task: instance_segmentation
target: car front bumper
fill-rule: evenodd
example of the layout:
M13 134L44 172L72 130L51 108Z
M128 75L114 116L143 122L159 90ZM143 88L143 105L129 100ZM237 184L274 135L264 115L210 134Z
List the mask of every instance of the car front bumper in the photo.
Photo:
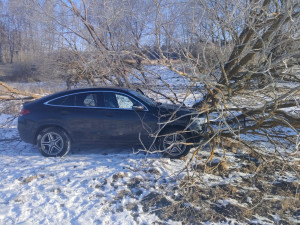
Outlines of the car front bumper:
M200 142L205 136L207 132L207 119L204 117L197 117L199 118L194 118L190 125L189 125L188 129L190 133L191 138L190 141L194 144L192 145L197 146Z

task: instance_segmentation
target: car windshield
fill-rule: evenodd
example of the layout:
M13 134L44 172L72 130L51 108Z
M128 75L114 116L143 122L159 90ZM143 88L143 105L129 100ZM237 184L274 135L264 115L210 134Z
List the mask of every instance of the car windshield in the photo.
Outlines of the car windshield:
M131 90L128 90L130 94L131 94L140 99L149 105L154 106L156 105L155 101L144 95L142 93Z

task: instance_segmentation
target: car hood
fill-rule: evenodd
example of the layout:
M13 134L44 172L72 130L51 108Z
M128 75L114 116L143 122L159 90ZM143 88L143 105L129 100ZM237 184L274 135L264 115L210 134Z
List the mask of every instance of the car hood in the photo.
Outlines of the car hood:
M196 113L196 111L192 108L180 105L166 104L162 104L158 106L159 110L161 114L167 114L171 113L176 112L177 115L190 114Z

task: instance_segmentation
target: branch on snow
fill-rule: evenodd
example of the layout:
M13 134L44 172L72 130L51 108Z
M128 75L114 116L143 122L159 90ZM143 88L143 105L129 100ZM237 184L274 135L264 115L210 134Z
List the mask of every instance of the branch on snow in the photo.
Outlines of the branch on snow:
M18 95L26 96L31 98L32 99L36 99L41 97L42 96L31 93L20 91L11 87L5 83L1 81L0 80L0 85L10 92L10 93ZM19 97L20 98L16 97L16 98L14 97L11 99L5 97L1 97L0 99L5 100L20 100L23 98Z

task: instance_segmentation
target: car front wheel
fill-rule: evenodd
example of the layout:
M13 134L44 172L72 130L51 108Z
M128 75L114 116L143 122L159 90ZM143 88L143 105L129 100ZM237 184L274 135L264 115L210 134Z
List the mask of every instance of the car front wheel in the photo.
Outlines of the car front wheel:
M65 155L69 152L71 144L70 140L68 136L62 129L50 127L45 129L41 131L37 137L37 142L39 151L45 156L48 157L61 157Z
M181 131L171 130L162 135L160 139L160 149L162 149L164 154L165 155L170 158L179 158L183 156L187 155L190 149L190 145L187 143L188 137L188 135Z

